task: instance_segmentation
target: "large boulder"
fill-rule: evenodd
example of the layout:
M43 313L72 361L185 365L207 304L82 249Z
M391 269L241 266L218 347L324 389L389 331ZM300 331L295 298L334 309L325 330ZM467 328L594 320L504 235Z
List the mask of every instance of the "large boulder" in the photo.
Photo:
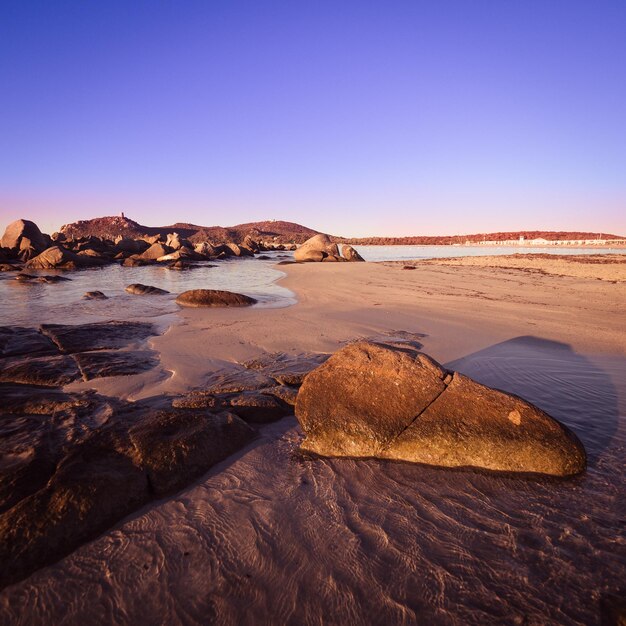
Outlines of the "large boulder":
M296 415L306 435L302 449L326 456L375 457L450 467L470 467L501 471L537 473L568 477L581 472L586 468L586 455L580 440L564 426L530 403L516 396L484 386L458 373L448 372L429 357L413 349L365 342L359 342L343 348L305 378L297 398Z
M350 245L344 244L342 247L342 253L343 257L348 261L353 262L363 262L364 260L360 254Z
M40 254L29 260L24 266L30 269L74 269L82 267L90 267L103 265L106 261L98 257L94 257L89 255L80 255L70 251L61 246L54 246L45 250Z
M198 254L204 257L209 258L214 258L217 254L215 247L211 243L207 242L203 242L194 245L194 251Z
M294 259L299 262L321 261L329 255L339 257L339 252L337 244L332 242L328 236L324 234L317 234L306 241L294 252Z
M243 245L239 245L233 242L229 242L224 245L232 252L232 255L240 257L243 256L254 256L254 252L248 248Z
M149 247L149 245L146 241L127 238L120 238L115 242L115 247L118 251L130 254L141 254L146 251Z
M173 252L172 248L167 246L160 243L153 243L150 247L141 254L138 258L144 260L151 260L155 261L161 257L165 256Z
M31 248L38 253L46 249L49 245L48 240L41 232L34 222L27 220L19 219L8 225L1 239L0 246L9 249L14 252L22 251Z
M182 306L191 307L234 307L249 306L256 303L257 300L245 295L227 291L220 290L198 289L182 292L176 299L176 303Z

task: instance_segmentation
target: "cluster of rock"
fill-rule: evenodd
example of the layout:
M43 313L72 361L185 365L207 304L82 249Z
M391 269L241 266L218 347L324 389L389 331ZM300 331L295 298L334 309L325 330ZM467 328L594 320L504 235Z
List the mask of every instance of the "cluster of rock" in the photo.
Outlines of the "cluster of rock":
M303 377L325 359L325 355L272 355L214 374L203 388L181 397L159 397L132 403L88 392L67 392L60 388L79 376L75 366L83 367L82 359L102 356L97 367L102 367L115 356L153 332L150 326L118 322L75 326L46 326L38 330L0 326L0 397L0 455L5 461L0 467L0 587L11 584L67 554L145 504L183 488L223 459L245 446L258 435L254 425L293 415L293 405ZM6 363L16 358L30 364L20 372ZM104 375L121 375L109 369Z
M300 262L361 262L365 261L351 245L342 245L342 255L339 251L338 245L331 240L327 235L319 234L312 237L305 242L295 251L294 256L295 261Z
M55 233L51 236L41 232L35 223L27 220L17 220L8 226L1 240L0 261L22 261L27 269L74 269L99 266L116 262L128 267L152 264L159 264L174 270L193 269L193 262L234 257L253 257L261 252L269 250L295 250L295 244L262 244L248 235L240 242L213 243L208 241L193 243L174 232L164 235L145 236L135 239L120 237L109 239L93 236L69 238L63 233ZM2 270L21 269L10 264L3 264Z

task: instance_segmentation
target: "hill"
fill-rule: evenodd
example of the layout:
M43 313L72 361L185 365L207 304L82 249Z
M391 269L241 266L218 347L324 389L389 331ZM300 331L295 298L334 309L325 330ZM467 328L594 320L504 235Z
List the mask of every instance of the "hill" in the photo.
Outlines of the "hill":
M93 236L108 239L114 239L119 236L133 238L158 235L165 236L169 233L176 232L194 243L203 241L222 242L228 241L241 242L247 234L258 240L272 240L279 243L300 243L320 232L295 223L284 221L267 221L247 223L228 227L214 226L203 226L187 223L176 223L168 226L150 227L142 225L122 215L82 220L61 226L60 232L69 238L75 238Z

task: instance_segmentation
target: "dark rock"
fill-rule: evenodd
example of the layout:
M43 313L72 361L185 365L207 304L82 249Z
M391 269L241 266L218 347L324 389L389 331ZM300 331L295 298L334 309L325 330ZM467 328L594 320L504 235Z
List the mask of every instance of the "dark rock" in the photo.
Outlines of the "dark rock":
M132 256L122 260L124 261L120 264L124 267L139 267L149 265L152 261Z
M300 390L296 405L296 414L306 435L302 449L329 456L376 457L450 467L471 467L510 472L527 472L566 476L581 472L586 466L584 447L569 430L542 411L519 397L483 386L458 373L452 375L427 356L412 349L358 341L338 351L324 364L307 376Z
M246 421L258 423L265 423L275 421L293 413L293 408L279 398L275 395L257 391L247 391L233 396L227 400L229 406L231 411Z
M84 442L72 450L62 461L45 487L18 503L0 517L0 586L20 580L37 569L61 558L83 543L95 537L118 520L149 500L150 496L146 474L126 455L116 450L97 433L93 438Z
M255 435L254 431L239 418L229 414L215 415L207 412L183 411L161 411L146 419L130 430L130 438L138 454L139 463L147 472L151 488L156 495L161 496L181 488L236 451L253 439Z
M245 256L254 256L254 252L248 248L243 245L239 245L231 242L225 244L227 248L231 250L233 255L238 257Z
M416 268L416 266L408 265L406 265L401 268L404 270L415 270Z
M152 325L148 323L120 321L105 322L74 325L47 324L41 325L41 331L53 341L61 351L65 353L124 348L144 340L150 336L156 334Z
M119 251L124 253L133 254L141 254L147 250L150 247L148 243L142 240L138 240L126 238L120 238L115 244L115 248Z
M60 246L54 246L45 250L37 256L29 260L25 265L26 268L33 269L74 269L82 267L91 267L103 265L106 261L98 257L93 257L86 255L80 255Z
M271 257L267 255L261 255L256 258L259 260L271 260Z
M87 292L83 295L83 299L87 299L98 300L108 299L108 298L103 292L99 291L89 291L91 292Z
M258 302L254 298L241 294L219 290L196 289L184 292L176 298L176 303L182 306L193 307L234 307L249 306Z
M138 295L164 295L169 293L168 291L152 286L137 283L135 284L131 284L126 287L125 291L131 294Z
M57 355L59 351L56 345L46 336L35 329L31 328L12 326L4 326L0 328L0 356L5 357L23 355Z
M266 394L270 394L274 395L290 406L295 406L297 398L298 392L298 388L285 385L278 385L273 387L267 388L262 391ZM293 412L291 410L291 415Z
M74 359L66 354L57 356L17 357L6 358L1 362L0 371L0 382L5 382L47 386L62 386L70 383L80 378L80 373Z
M16 271L20 271L21 270L21 266L20 266L13 264L0 263L0 272Z
M158 361L152 351L137 351L133 352L119 351L100 351L96 352L86 352L73 354L85 381L103 377L135 375L153 368L158 365Z

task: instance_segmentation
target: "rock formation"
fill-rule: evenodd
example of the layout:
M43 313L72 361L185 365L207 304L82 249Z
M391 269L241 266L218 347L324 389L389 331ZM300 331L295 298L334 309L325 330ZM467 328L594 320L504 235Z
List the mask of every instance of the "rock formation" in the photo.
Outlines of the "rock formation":
M320 455L385 458L448 467L470 467L501 471L538 473L559 476L575 475L586 468L586 456L582 444L567 428L533 405L516 396L486 387L458 373L448 372L428 356L412 349L359 341L342 349L306 377L297 398L296 415L306 435L302 448Z

